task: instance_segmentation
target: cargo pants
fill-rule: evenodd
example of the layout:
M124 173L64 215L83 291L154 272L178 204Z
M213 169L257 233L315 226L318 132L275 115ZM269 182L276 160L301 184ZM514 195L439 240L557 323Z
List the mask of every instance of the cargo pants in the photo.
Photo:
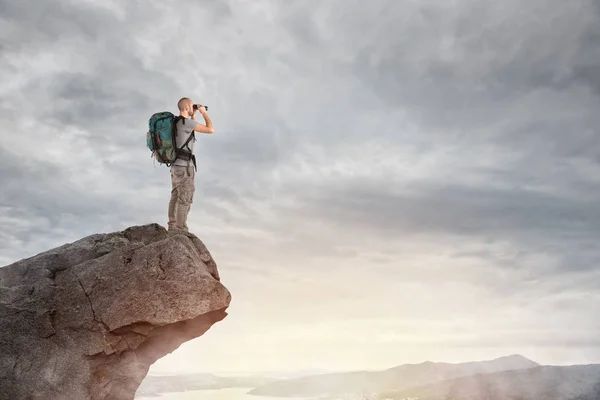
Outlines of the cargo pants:
M194 165L184 166L173 165L171 168L171 177L172 185L171 196L168 209L168 230L178 230L188 232L187 218L193 201L195 189L195 170Z

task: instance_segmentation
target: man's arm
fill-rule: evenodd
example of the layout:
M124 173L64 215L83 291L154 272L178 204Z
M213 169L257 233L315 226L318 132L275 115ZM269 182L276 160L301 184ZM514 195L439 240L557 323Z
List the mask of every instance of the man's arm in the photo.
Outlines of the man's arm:
M206 123L206 125L199 123L197 123L196 128L195 126L194 131L199 132L210 134L214 133L214 128L211 120L207 113L206 109L204 107L200 106L198 108Z

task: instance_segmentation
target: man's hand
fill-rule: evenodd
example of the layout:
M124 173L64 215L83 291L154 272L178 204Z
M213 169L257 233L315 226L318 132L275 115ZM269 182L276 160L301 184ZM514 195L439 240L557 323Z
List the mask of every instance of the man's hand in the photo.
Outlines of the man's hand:
M196 120L196 111L199 111L204 117L204 115L206 112L206 111L205 107L199 104L194 104L193 107L193 111L191 117L192 120Z
M211 120L207 113L207 111L205 107L199 104L197 106L198 111L200 112L204 119L206 123L206 125L205 125L198 123L195 129L194 130L198 132L207 133L209 134L214 133L214 128Z

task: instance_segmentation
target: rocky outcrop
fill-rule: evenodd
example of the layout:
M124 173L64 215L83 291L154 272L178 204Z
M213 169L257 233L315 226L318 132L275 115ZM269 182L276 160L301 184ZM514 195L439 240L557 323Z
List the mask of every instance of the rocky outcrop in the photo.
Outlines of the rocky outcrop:
M195 235L170 234L159 224L130 227L123 231L89 236L74 242L0 268L0 399L34 399L72 400L95 399L133 399L136 390L155 361L176 349L183 343L204 334L214 323L224 319L232 296L220 281L216 264L203 243Z

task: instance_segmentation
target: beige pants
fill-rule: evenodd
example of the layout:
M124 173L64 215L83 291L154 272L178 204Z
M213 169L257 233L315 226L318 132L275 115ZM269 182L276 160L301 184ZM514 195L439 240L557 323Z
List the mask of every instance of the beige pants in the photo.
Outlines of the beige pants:
M176 229L188 232L187 219L193 200L195 189L195 182L194 184L195 173L194 166L181 166L173 165L171 168L171 176L172 184L171 197L168 209L168 230Z

